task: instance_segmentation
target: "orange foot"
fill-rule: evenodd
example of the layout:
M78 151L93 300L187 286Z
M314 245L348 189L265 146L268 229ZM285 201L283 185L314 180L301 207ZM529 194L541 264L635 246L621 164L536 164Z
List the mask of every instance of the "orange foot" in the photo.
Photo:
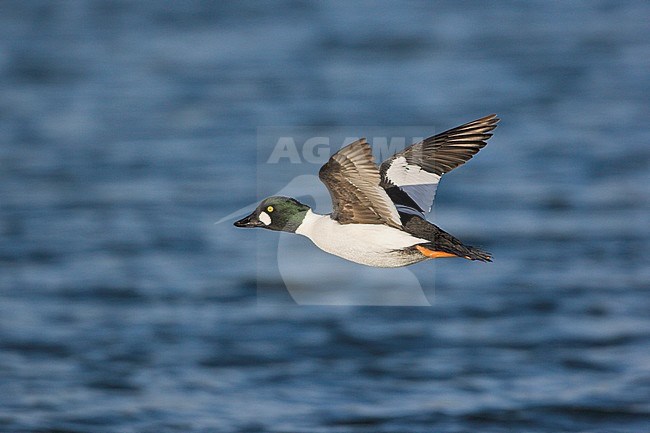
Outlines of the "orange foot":
M457 255L445 252L440 251L436 251L430 250L420 245L416 245L416 249L421 252L424 256L431 258L437 258L454 257L458 257Z

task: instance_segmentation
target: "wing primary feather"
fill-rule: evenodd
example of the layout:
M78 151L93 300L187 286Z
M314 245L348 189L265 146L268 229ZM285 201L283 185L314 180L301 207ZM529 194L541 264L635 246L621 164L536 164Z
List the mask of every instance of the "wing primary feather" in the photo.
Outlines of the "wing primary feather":
M401 208L411 206L414 211L422 213L430 210L440 177L469 160L485 146L499 120L495 113L481 118L425 139L396 154L382 163L380 167L381 183L382 187L386 189L397 187L406 193L415 206L405 200L404 196L393 193L395 205ZM421 185L421 188L413 188L412 185ZM436 175L435 179L425 174ZM409 191L405 190L408 185Z
M329 190L332 200L333 208L332 217L342 224L356 223L363 224L385 224L401 229L401 222L396 208L386 192L380 185L381 176L372 156L372 150L365 139L360 139L343 148L335 154L329 160L319 171L319 177Z

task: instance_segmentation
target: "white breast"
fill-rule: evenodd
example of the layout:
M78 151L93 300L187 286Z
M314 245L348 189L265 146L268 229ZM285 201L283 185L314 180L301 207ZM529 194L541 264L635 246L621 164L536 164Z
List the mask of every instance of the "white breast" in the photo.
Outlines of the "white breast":
M309 210L301 225L297 228L296 233L307 237L322 250L354 262L371 266L386 267L402 266L418 261L400 254L398 250L429 241L417 238L403 231L383 225L375 224L341 224L334 220L328 215L318 215Z

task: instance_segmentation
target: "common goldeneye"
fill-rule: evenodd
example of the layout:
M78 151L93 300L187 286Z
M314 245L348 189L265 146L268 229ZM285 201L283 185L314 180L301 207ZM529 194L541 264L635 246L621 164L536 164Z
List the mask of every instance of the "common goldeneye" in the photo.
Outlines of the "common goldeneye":
M238 227L260 227L272 230L290 232L306 236L320 249L353 262L376 267L401 267L429 259L447 257L456 257L487 262L491 261L491 254L467 245L426 220L426 214L431 210L437 186L442 175L463 164L485 146L499 119L493 114L425 139L392 156L377 167L366 139L362 138L344 147L332 156L319 172L319 177L329 190L333 206L333 213L325 215L315 214L309 207L292 198L276 196L264 199L252 214L234 223Z

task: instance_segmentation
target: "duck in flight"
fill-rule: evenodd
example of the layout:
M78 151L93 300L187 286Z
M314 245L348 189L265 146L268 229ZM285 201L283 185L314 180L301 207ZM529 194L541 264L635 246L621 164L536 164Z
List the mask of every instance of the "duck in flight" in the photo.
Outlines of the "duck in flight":
M260 227L272 230L290 232L306 236L320 249L353 262L376 267L400 267L435 258L456 257L487 262L492 261L489 253L468 245L426 220L426 214L430 211L441 176L466 162L485 146L499 120L495 115L490 115L425 139L392 156L377 167L366 139L362 138L344 147L332 156L319 172L319 177L329 190L333 206L333 213L325 215L316 214L307 206L292 198L276 196L264 199L252 214L234 223L235 227Z

